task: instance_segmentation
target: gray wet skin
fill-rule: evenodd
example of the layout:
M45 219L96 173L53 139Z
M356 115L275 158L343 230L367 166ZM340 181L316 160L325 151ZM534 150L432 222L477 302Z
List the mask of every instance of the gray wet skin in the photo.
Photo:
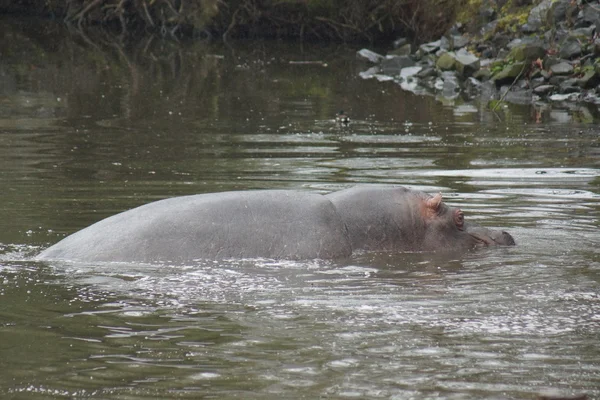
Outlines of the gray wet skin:
M107 218L69 236L41 253L37 259L89 262L100 261L155 263L184 263L202 259L252 258L295 259L331 259L349 257L354 251L387 251L392 252L466 250L479 246L502 245L515 245L513 238L507 232L495 231L466 222L461 210L443 204L441 194L433 196L401 187L379 186L359 186L326 195L290 190L241 191L184 196L153 202Z

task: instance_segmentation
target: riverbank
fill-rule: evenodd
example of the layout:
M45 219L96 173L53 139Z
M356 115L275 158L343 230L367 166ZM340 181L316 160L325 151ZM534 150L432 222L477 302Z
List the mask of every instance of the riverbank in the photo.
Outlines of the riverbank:
M600 105L600 39L596 30L600 25L600 1L543 0L534 6L524 6L514 9L512 14L501 16L500 10L490 2L483 2L476 13L482 23L456 24L437 40L416 46L406 38L399 38L386 56L364 49L357 52L358 56L373 64L359 75L365 79L396 82L404 89L414 93L434 95L444 101L457 99L478 100L495 110L509 103L528 104L539 102L572 102Z
M163 0L159 1L85 0L26 0L20 1L0 0L0 14L37 15L61 20L76 29L83 30L92 25L108 28L130 37L136 37L141 33L180 39L199 38L232 39L263 38L281 38L326 41L387 41L400 33L425 39L440 35L450 27L468 0L291 0Z

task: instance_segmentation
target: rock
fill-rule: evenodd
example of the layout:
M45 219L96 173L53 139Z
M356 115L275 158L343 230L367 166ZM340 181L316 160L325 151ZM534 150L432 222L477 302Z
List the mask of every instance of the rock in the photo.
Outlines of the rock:
M555 101L566 101L564 100L574 101L578 99L580 94L576 93L571 93L569 94L554 94L550 96L549 97L550 100Z
M571 93L580 92L581 90L579 86L578 88L578 80L574 78L570 78L562 82L559 86L559 92L562 93Z
M539 77L531 78L530 80L531 88L535 88L542 85L546 84L546 79L541 76Z
M491 71L487 68L483 68L485 69L480 69L473 74L473 78L483 82L489 80L491 76Z
M460 83L455 73L451 71L447 71L442 74L443 83L441 95L445 98L450 99L456 98L460 93Z
M377 63L384 59L385 58L381 55L365 48L363 48L357 52L357 57L360 58L365 59L373 63Z
M549 71L543 70L540 73L542 77L546 80L547 80L551 79L552 75Z
M551 84L557 86L561 85L565 80L570 79L566 76L556 75L552 75L548 81L550 85Z
M600 38L595 38L593 44L593 53L595 56L599 56L600 54Z
M505 90L501 89L500 93L505 93L503 100L510 103L517 104L531 104L533 98L533 94L532 90L524 89L510 90L506 92Z
M467 51L462 49L455 53L455 67L458 73L464 78L470 77L477 71L480 69L480 61L478 57Z
M363 79L370 79L376 76L380 72L380 68L378 66L374 66L365 71L361 71L359 74L359 76Z
M409 42L389 52L388 55L397 56L409 56L412 52L412 46Z
M509 42L506 46L509 50L511 50L515 47L523 45L530 45L543 47L544 46L544 42L540 39L534 36L527 36L520 38L516 38Z
M562 42L560 47L559 54L561 58L567 59L571 59L580 55L582 51L582 47L580 41L575 37L569 36Z
M412 77L418 74L423 68L424 67L418 66L414 66L410 67L406 67L401 69L400 73L400 77L406 79L410 77Z
M450 40L446 37L445 36L440 39L440 49L437 51L442 50L447 51L451 50L451 45Z
M585 89L590 89L600 84L600 74L594 69L585 69L584 74L577 82L579 86Z
M510 42L511 44L511 40L509 36L503 33L500 32L495 34L491 40L490 40L494 47L498 48L502 48L507 47Z
M401 47L408 43L408 39L404 37L400 37L393 42L393 47L396 48L396 49Z
M441 55L436 62L436 67L441 70L444 71L454 70L455 68L455 61L456 61L454 53L448 52Z
M547 85L541 85L534 88L533 91L536 94L543 96L545 96L552 93L556 90L556 86L545 84Z
M547 69L548 69L552 67L554 65L564 61L564 60L554 56L548 56L544 59L543 66Z
M457 50L462 48L466 46L470 43L470 39L468 37L461 35L454 35L450 37L451 47L452 49Z
M499 59L503 59L507 57L509 53L506 49L500 49L497 54L496 57Z
M512 48L508 56L510 58L514 60L519 62L523 61L527 62L531 62L540 58L544 58L546 51L544 47L536 45L526 44L521 44Z
M574 70L572 65L570 63L566 62L561 62L551 66L550 69L553 75L568 75L572 74Z
M592 25L588 27L584 27L572 30L569 35L579 38L581 40L587 40L592 37L594 33L596 30L596 25Z
M553 19L548 23L557 23L558 21L562 21L566 19L566 15L571 1L569 0L556 0L552 2L551 9L547 15L547 17Z
M494 32L498 26L499 20L495 20L486 24L481 28L479 34L483 37L484 37Z
M493 99L497 99L499 97L498 95L498 91L495 84L494 84L490 81L489 81L482 83L482 84L480 88L480 98L483 103L486 103Z
M483 83L478 80L472 77L469 77L464 83L464 89L467 94L471 97L473 97L481 91L482 84Z
M542 27L546 25L548 21L547 18L548 12L552 5L553 0L543 0L542 2L530 10L526 25L529 32L534 32L538 30Z
M485 21L487 22L492 21L496 18L496 11L492 5L489 1L485 1L481 6L479 12L480 17Z
M432 53L436 51L440 48L441 42L440 40L432 42L423 44L418 48L424 53L427 54Z
M596 4L586 4L583 8L580 14L582 20L586 26L593 24L597 26L600 21L600 9L595 1Z
M493 47L489 46L478 46L477 50L480 54L483 59L489 59L495 57L496 53Z
M380 65L382 72L386 75L394 76L398 75L403 68L414 66L417 63L408 56L387 56L381 61Z
M417 73L417 77L423 79L421 78L425 78L433 76L437 76L437 72L435 68L429 67L425 67L427 68L423 68L420 72Z
M507 65L500 71L492 76L491 79L493 81L498 85L514 81L519 75L523 75L526 71L526 64L523 62L517 62L513 64Z
M525 44L521 38L516 38L507 43L505 47L511 50L515 47Z

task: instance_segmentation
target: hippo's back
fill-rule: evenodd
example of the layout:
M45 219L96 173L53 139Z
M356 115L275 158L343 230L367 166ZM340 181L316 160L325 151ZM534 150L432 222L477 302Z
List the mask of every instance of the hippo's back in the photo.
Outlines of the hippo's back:
M275 258L292 259L335 258L351 255L351 249L345 226L331 202L322 195L296 191L274 190L203 194L173 198L155 202L112 216L71 235L42 252L38 258L89 262L104 261L184 263L199 259L252 258Z

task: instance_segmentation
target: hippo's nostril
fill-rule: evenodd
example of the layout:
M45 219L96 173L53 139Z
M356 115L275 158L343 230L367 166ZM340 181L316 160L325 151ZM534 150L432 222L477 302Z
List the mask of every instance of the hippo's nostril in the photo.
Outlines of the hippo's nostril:
M507 232L503 231L502 232L502 244L509 245L514 245L516 244L513 237Z

